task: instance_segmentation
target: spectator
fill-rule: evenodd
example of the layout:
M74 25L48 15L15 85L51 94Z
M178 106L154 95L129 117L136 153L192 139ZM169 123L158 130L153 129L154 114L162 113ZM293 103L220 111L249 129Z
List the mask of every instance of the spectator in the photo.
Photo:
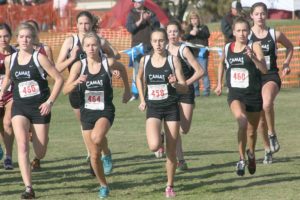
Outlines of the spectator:
M224 36L225 42L225 43L232 42L236 39L234 37L233 34L232 27L233 21L241 12L242 11L242 7L241 3L237 1L233 1L231 5L231 11L225 15L221 21L221 29Z
M141 42L143 45L143 49L145 54L149 53L151 49L150 40L150 35L153 29L161 27L160 26L160 24L155 14L151 11L144 7L144 0L132 0L134 7L129 13L127 17L126 27L128 31L132 34L132 42L131 46L133 47L139 45ZM133 88L136 88L135 85L136 76L138 71L139 63L140 59L142 55L138 56L134 61L133 66ZM138 94L133 90L137 90L136 89L132 89L132 95L133 95L131 100L137 99L138 98Z
M3 4L9 3L5 0L0 0L0 5L5 5Z
M188 22L187 33L184 38L188 41L195 44L199 44L205 46L204 48L195 48L193 49L193 53L199 63L203 68L204 72L204 76L202 78L204 87L203 96L209 96L210 94L210 82L208 74L208 57L209 53L206 47L208 46L208 40L210 36L210 34L209 30L207 26L203 24L201 24L200 17L197 11L191 11L188 16ZM199 81L195 81L197 82L194 82L194 86L195 96L200 96L199 85Z

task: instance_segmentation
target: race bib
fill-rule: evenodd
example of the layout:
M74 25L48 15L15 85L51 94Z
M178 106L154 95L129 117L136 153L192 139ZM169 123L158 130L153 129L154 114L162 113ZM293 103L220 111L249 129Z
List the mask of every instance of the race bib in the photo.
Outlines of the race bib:
M270 56L264 56L266 64L267 69L270 70Z
M149 100L160 100L167 99L168 97L168 93L167 84L161 84L159 85L148 85L148 96Z
M104 110L105 106L104 101L104 91L92 91L86 90L85 93L85 107L86 109L95 110Z
M247 69L239 68L232 68L231 71L231 80L230 78L231 87L236 88L247 88L249 85L249 73Z
M40 90L39 86L37 82L33 80L29 81L27 81L19 83L18 85L19 93L21 98L25 98L35 96L40 94Z

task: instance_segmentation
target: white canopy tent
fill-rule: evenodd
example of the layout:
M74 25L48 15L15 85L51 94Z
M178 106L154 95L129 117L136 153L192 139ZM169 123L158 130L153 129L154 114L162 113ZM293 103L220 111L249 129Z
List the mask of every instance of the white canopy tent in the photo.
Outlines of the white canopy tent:
M242 7L251 7L254 3L258 2L262 2L265 3L268 8L269 9L273 9L282 10L291 11L300 10L300 0L241 0Z

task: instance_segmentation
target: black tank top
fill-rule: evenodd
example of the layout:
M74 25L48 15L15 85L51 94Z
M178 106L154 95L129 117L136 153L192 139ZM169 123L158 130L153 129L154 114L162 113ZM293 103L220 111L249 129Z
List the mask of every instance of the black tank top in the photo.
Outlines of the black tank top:
M177 56L179 59L182 67L183 73L185 77L186 80L190 78L194 73L194 70L190 65L186 59L185 57L184 59L183 52L184 48L188 48L185 46L187 45L181 44L180 48L178 50Z
M32 56L28 64L24 65L20 65L18 62L18 52L12 53L10 69L11 73L11 79L13 83L14 87L13 92L13 97L14 101L19 102L32 104L37 103L41 103L45 102L48 98L50 94L50 90L48 86L48 82L46 78L45 79L46 74L45 72L38 62L37 58L39 52L35 51Z
M81 60L82 64L82 67L81 74L87 75L87 81L84 83L79 85L79 88L80 94L83 104L81 107L81 110L96 111L108 109L113 107L113 92L111 78L111 74L108 68L108 66L107 59L103 57L102 64L100 70L97 74L91 74L88 69L88 64L86 59Z
M76 58L68 67L69 72L71 68L74 63L87 57L86 56L86 55L84 51L83 50L82 45L80 41L79 36L74 34L75 35L72 35L73 40L73 44L71 49L69 51L67 58L71 57L70 56L70 54L72 50L75 46L78 46L79 48L78 52L77 50Z
M277 64L277 56L275 31L276 30L268 28L268 33L266 37L262 39L257 38L257 37L251 30L251 33L248 38L254 42L259 41L261 42L261 46L264 54L268 70L268 73L277 72L279 71Z
M261 73L256 67L253 61L246 54L246 49L244 49L240 52L236 53L231 50L234 44L235 43L228 43L225 47L225 61L227 69L226 74L226 79L228 86L230 94L241 94L243 95L260 94L261 90ZM249 41L248 46L252 49L252 42Z
M146 82L146 87L147 85L145 96L147 106L152 107L160 108L163 107L167 107L176 103L177 103L177 96L176 89L174 88L169 84L168 77L170 74L174 74L173 57L169 55L166 60L166 61L163 66L164 67L156 68L152 65L151 58L151 56L147 55L149 56L145 56L144 71L145 78Z

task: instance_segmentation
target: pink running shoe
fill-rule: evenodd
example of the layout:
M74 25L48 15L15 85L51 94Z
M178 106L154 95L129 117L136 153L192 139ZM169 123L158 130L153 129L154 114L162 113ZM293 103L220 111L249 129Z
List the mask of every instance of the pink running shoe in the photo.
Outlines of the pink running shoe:
M169 186L167 186L165 190L165 194L166 198L171 198L176 196L175 192L174 191L173 187Z

